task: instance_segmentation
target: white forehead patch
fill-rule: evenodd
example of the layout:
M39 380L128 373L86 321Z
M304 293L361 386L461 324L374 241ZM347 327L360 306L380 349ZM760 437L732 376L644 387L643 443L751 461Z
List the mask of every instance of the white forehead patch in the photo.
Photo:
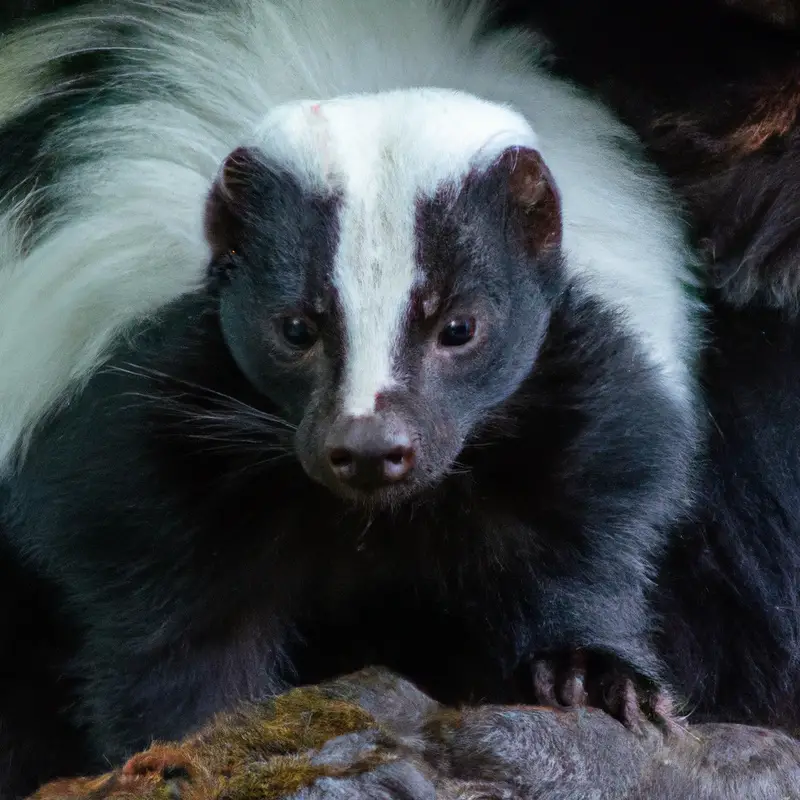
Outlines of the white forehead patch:
M472 170L487 168L508 146L536 147L536 137L526 120L512 109L454 91L421 89L342 97L324 102L296 102L275 108L259 127L257 143L266 153L290 167L312 190L337 190L342 196L338 247L332 276L344 313L346 348L342 403L345 414L360 415L373 413L376 395L404 381L397 371L397 345L413 289L421 277L416 262L416 210L419 199L433 196L442 183L459 182Z

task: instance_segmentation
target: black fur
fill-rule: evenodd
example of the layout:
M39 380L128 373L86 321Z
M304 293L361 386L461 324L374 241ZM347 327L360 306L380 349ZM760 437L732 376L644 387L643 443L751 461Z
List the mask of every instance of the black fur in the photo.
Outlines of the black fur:
M0 6L0 34L8 31L30 19L36 17L76 5L83 0L9 0Z
M774 310L733 310L719 303L712 322L716 345L708 350L704 372L710 401L711 447L703 490L697 508L697 523L686 527L675 539L661 579L666 622L659 645L698 719L709 718L780 725L796 732L800 726L800 644L800 453L796 436L800 419L800 328Z
M480 311L489 335L459 365L437 366L423 341L405 343L409 370L418 393L388 400L417 427L421 462L468 436L453 474L426 471L414 495L404 503L353 503L308 477L296 457L314 442L290 436L315 410L311 379L284 379L310 366L285 365L269 322L275 310L313 305L324 279L288 282L280 254L289 247L300 267L289 234L308 219L304 241L321 253L334 233L318 203L297 196L243 232L222 284L165 310L160 319L132 335L83 393L38 434L24 466L6 485L5 538L62 597L63 613L76 628L75 657L60 667L75 683L73 721L85 728L93 760L73 762L75 771L118 760L154 737L175 738L233 702L379 658L450 701L531 697L513 675L534 656L583 647L654 682L663 677L649 641L648 583L668 525L686 503L694 436L634 342L607 311L566 282L557 249L534 255L516 234L513 207L502 213L507 184L492 173L447 202L420 208L419 239L438 275L444 320L451 300ZM314 369L321 396L329 406L339 353L334 345ZM260 190L273 192L281 179L263 175ZM436 402L443 392L457 400L449 409ZM292 198L291 185L282 181L283 198ZM23 649L14 658L23 666L29 657ZM445 671L458 651L457 669Z
M246 379L225 341L219 306L256 261L241 253L217 267L211 290L173 306L119 348L109 369L94 378L83 395L40 433L24 471L5 487L3 658L15 687L0 697L0 745L13 741L0 796L14 796L57 774L100 769L156 736L177 737L223 706L303 680L315 680L369 662L395 666L444 701L531 699L524 671L531 655L582 646L616 656L642 675L671 684L703 717L797 725L800 648L796 603L800 545L795 527L799 460L791 445L798 415L796 322L779 312L727 308L752 302L792 307L791 295L772 288L791 284L794 228L791 191L767 192L776 176L753 183L751 204L726 205L773 164L769 151L758 152L719 198L712 190L726 161L704 175L698 161L677 159L681 137L648 137L655 115L698 107L722 80L745 81L730 59L713 68L701 64L699 39L680 80L674 79L679 41L694 40L689 27L665 28L660 50L635 32L650 29L639 16L569 12L563 19L543 2L538 11L564 54L562 67L604 91L637 127L693 205L699 239L709 238L737 265L752 243L765 242L737 290L728 272L718 278L727 288L714 304L713 339L704 367L711 414L709 463L692 522L676 525L687 497L692 434L657 387L638 349L605 311L566 283L557 257L491 279L504 293L537 280L536 307L506 310L507 335L491 364L511 364L520 326L534 318L546 324L546 337L524 350L531 369L522 384L476 387L467 380L449 385L469 406L483 390L501 405L457 459L463 468L417 502L386 511L348 503L308 478L293 452L292 429L307 404L305 383L280 380L293 394L276 396L269 363ZM55 175L62 166L42 156L39 138L56 114L82 113L85 103L112 100L95 89L93 63L66 65L80 81L72 99L50 101L0 134L0 146L17 160L3 187L33 173ZM474 243L467 266L484 247L492 263L521 264L520 253L499 252L484 218L467 207L456 228ZM420 208L419 236L441 248L455 237L440 237L453 223L436 208ZM336 207L298 197L286 214L312 214L330 222ZM780 138L775 162L794 170L794 153ZM319 295L309 287L276 282L277 294ZM666 558L654 588L647 581L666 547ZM327 248L335 231L328 223L316 246ZM651 587L661 625L646 610ZM692 69L707 93L692 94Z
M293 457L260 463L282 440L255 418L224 421L236 408L211 393L217 391L267 411L275 411L244 382L221 342L214 309L201 301L172 308L162 323L114 359L121 369L98 376L79 400L40 436L21 475L12 482L6 535L54 583L63 588L83 641L76 673L87 677L79 693L98 753L117 758L152 735L172 737L203 719L212 708L280 685L263 667L287 648L285 627L296 633L298 616L323 617L367 591L428 592L471 629L479 659L486 646L495 654L490 673L471 676L468 659L461 663L459 676L485 696L500 690L503 673L535 649L583 644L614 653L655 677L656 664L644 645L646 618L641 609L644 574L661 537L653 523L674 514L674 503L664 503L683 473L680 424L663 425L662 400L632 344L614 333L613 319L598 327L603 311L568 295L554 309L550 335L535 372L514 400L532 410L514 415L522 430L486 449L472 448L462 456L470 474L452 477L421 505L391 514L364 514L308 480ZM415 680L449 682L433 658ZM231 445L244 435L262 438L263 447L248 451ZM217 412L221 424L214 429L192 412ZM361 632L366 639L404 633L381 628ZM670 461L653 456L665 450L676 453Z
M800 503L800 460L793 442L800 418L797 402L800 365L797 349L800 272L800 38L795 26L782 30L714 3L690 0L650 5L628 0L510 1L511 17L525 17L555 41L556 69L595 89L639 132L653 157L686 200L698 242L709 262L712 339L702 366L710 412L708 466L696 508L696 522L683 528L675 538L659 582L665 619L659 645L694 716L778 724L797 730L800 714L800 697L796 688L800 674L800 617L797 606L800 542L796 519ZM762 2L762 16L769 16L771 6L792 6ZM758 2L740 5L759 12Z
M2 589L2 604L0 610L0 650L3 659L0 674L0 798L12 797L35 788L42 777L72 772L75 764L86 763L87 754L70 720L74 686L71 680L61 672L61 666L73 651L75 632L60 610L63 598L34 571L20 564L18 556L8 549L7 541L0 539L0 585Z
M95 51L63 59L59 64L59 77L65 90L54 92L12 119L0 129L0 148L5 166L0 171L0 197L10 202L20 199L31 191L33 180L41 187L34 200L26 209L27 220L30 225L29 243L35 238L39 223L55 210L49 189L61 171L69 166L66 158L47 141L58 128L70 120L91 111L93 107L106 101L110 93L105 79L114 66L114 56L105 51Z

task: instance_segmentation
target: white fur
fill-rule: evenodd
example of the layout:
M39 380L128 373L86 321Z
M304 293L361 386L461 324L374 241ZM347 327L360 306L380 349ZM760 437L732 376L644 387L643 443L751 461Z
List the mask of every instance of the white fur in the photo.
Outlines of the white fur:
M452 91L414 89L345 97L323 102L300 102L278 107L259 128L258 145L271 156L289 164L312 188L336 190L344 199L339 219L340 235L333 277L344 311L347 340L346 372L343 389L343 411L354 416L374 412L375 395L403 380L395 369L396 346L412 290L420 278L416 267L415 211L418 197L432 197L445 180L457 184L470 169L486 166L507 147L514 145L536 146L536 138L525 119L510 109Z
M108 24L123 15L140 20L140 40L126 43L127 84L140 92L141 102L63 126L48 146L71 154L93 157L59 182L63 218L23 253L15 207L0 222L0 465L8 465L38 419L97 369L111 341L131 322L200 283L209 253L200 229L206 193L223 157L238 144L256 141L282 153L312 180L336 178L348 186L343 234L335 274L347 303L351 344L360 355L349 371L348 394L351 409L365 410L375 389L393 380L390 344L402 303L414 281L410 220L412 191L428 188L439 178L461 174L474 157L516 137L536 142L561 191L568 263L600 297L621 310L680 400L691 400L692 380L687 366L695 347L697 309L682 286L691 281L682 229L660 183L614 142L633 137L606 110L530 64L534 42L516 33L480 38L482 3L464 3L459 13L445 11L440 0L241 0L239 14L194 14L189 3L117 0L113 14L106 3L90 13L71 14L0 43L0 122L15 113L48 82L48 59L87 48L92 42L115 45ZM297 102L322 101L322 120L309 120ZM441 95L414 91L418 86L455 90L460 94ZM179 94L158 89L163 80L181 86ZM293 127L302 135L295 141L276 134ZM493 102L491 107L465 97L464 93ZM514 107L527 120L500 107ZM346 96L382 93L374 98Z

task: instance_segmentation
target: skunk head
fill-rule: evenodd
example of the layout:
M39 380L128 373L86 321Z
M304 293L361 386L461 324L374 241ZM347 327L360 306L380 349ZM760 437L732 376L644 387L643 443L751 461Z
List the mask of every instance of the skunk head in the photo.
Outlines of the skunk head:
M461 94L433 91L406 91L281 107L266 120L257 144L235 150L224 162L209 197L205 226L213 254L212 273L219 292L221 327L229 350L247 379L297 424L296 453L308 475L345 497L390 503L438 483L452 468L466 440L491 410L509 398L531 370L545 333L551 300L560 283L561 216L557 192L527 123L514 112Z

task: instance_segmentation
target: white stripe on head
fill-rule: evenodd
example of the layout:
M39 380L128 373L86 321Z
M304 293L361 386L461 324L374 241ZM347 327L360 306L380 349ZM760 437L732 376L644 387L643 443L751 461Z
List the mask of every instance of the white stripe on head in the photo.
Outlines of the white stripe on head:
M240 0L219 4L118 0L89 4L4 36L0 50L0 121L7 123L25 110L72 93L74 75L60 74L59 58L113 49L117 65L101 81L113 91L89 113L63 115L46 139L42 154L57 153L66 171L55 176L38 168L29 174L24 158L8 178L31 187L24 198L14 191L0 213L0 470L14 467L16 447L25 445L46 411L78 390L104 360L111 344L129 324L203 284L209 254L200 223L210 183L226 155L245 141L269 112L288 102L431 85L459 90L518 108L537 133L537 145L559 188L563 213L565 268L605 305L621 312L620 320L646 349L674 396L690 401L697 391L690 367L698 350L701 307L683 288L701 283L689 268L694 260L686 245L686 231L666 182L631 150L637 137L592 97L553 77L543 66L549 46L515 29L483 37L489 3L479 0ZM523 122L503 109L453 94L411 92L395 109L405 144L396 151L410 156L404 182L428 155L439 172L461 173L470 153L502 130L529 136ZM322 102L317 122L310 123L312 102L283 108L293 136L277 135L265 124L266 138L313 179L350 171L352 160L374 161L380 147L365 134L379 106L393 103L390 95L373 95L374 113L358 117L344 113L348 101ZM35 204L44 190L52 199L59 223L30 251L26 215L18 212ZM341 257L337 263L339 286L349 280L355 291L366 284L366 261L350 266ZM392 263L413 274L409 230L398 237ZM357 365L361 333L349 331L351 384L363 378Z
M259 145L272 156L280 159L317 189L337 189L343 196L339 228L340 236L332 276L344 316L346 349L341 411L353 415L373 414L376 396L403 381L396 368L397 346L414 287L425 277L417 264L416 212L419 199L433 197L440 186L460 183L470 171L488 167L501 152L512 145L535 147L536 139L526 120L511 109L453 91L422 89L343 97L320 103L295 103L275 109L260 126Z

